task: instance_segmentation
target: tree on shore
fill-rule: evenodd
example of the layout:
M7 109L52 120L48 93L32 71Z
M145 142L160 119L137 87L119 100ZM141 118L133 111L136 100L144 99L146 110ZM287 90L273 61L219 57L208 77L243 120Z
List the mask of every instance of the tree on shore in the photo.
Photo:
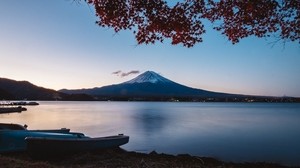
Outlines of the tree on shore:
M131 30L134 34L138 44L143 44L154 43L157 41L163 42L165 38L171 39L171 44L182 44L186 47L191 47L198 43L203 41L202 37L205 32L203 21L208 20L214 25L214 29L220 32L228 38L233 44L237 43L242 39L251 36L255 36L260 38L274 36L279 40L288 41L294 41L300 43L300 0L183 0L179 1L174 5L169 5L167 1L161 0L84 0L95 8L96 15L98 19L96 22L99 26L113 28L116 33L122 30Z

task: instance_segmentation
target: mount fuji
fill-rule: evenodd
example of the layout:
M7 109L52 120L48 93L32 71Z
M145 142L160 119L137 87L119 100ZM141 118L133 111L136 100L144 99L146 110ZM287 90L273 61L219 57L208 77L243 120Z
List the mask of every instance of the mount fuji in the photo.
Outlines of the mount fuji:
M123 84L127 84L142 83L154 83L152 84L159 83L163 84L173 83L175 83L168 79L167 79L152 71L146 71L146 72L140 75L133 79L123 83Z
M166 100L172 98L182 98L186 99L197 98L205 99L210 98L214 98L221 99L237 97L243 97L243 95L239 95L223 93L208 91L200 89L191 88L172 81L152 71L147 71L135 78L126 82L118 84L106 86L87 89L67 90L66 88L58 91L69 94L86 94L91 95L97 97L101 99L107 99L114 98L146 100Z

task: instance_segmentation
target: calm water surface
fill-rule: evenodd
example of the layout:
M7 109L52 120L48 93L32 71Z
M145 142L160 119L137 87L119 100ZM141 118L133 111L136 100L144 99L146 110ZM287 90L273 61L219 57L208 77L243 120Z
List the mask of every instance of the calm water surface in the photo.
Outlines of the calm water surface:
M58 102L39 102L40 106L28 106L26 111L21 113L7 114L0 114L0 122L17 123L29 125L29 129L42 129L68 127L73 131L83 132L87 135L92 137L109 135L123 133L130 136L130 142L122 147L130 151L149 152L154 150L158 152L177 154L182 153L187 153L200 156L209 156L228 161L242 162L243 161L264 161L273 162L290 165L300 165L300 104L276 103L184 103L162 102Z

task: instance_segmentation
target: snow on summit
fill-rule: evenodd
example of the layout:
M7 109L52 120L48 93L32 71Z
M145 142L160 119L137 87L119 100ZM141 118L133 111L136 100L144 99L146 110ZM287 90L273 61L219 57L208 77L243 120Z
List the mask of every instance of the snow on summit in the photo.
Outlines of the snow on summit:
M170 82L172 83L173 82L169 80L152 71L147 71L133 79L123 83L125 84L142 83L170 83Z

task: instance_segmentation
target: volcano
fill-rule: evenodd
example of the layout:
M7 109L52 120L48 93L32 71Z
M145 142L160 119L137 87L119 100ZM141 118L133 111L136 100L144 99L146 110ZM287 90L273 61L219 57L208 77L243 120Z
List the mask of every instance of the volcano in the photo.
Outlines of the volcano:
M71 90L63 89L59 91L61 92L69 94L86 94L98 97L113 98L127 98L150 99L159 99L182 98L201 98L205 99L210 98L214 98L221 99L237 97L242 97L242 95L229 94L225 93L216 92L199 89L188 87L172 81L152 71L147 71L135 78L126 82L118 84L106 86L87 89L81 89Z

